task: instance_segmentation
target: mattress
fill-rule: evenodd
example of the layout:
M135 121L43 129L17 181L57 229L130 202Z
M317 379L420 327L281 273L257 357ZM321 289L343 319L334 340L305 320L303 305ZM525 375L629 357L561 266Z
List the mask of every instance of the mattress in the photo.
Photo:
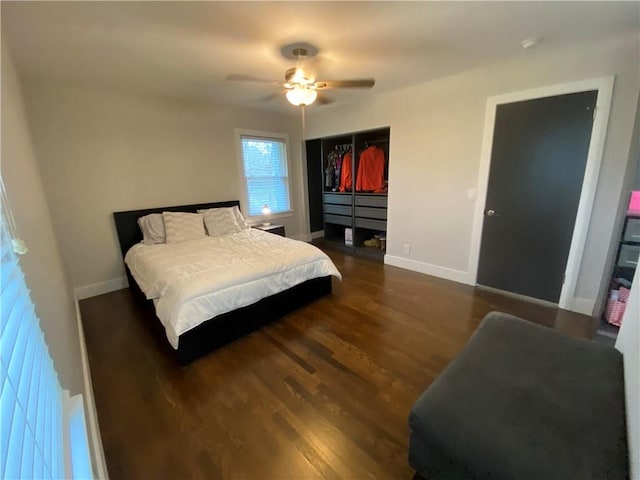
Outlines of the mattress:
M311 279L331 275L341 280L341 275L327 255L313 245L272 234L256 229L248 229L238 233L217 237L209 237L173 244L145 245L141 243L134 245L125 255L125 263L146 297L154 301L157 315L164 327L170 344L177 350L180 336L203 322L217 316L251 304Z

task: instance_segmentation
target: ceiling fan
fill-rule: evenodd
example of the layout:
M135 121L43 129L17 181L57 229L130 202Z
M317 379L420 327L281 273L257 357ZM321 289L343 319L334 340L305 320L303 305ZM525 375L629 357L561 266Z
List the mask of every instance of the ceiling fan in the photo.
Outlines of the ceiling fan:
M241 74L229 74L226 79L232 81L242 81L274 84L284 88L284 94L290 103L297 106L309 106L317 100L322 104L331 103L330 99L322 95L318 95L319 91L328 89L351 88L372 88L376 81L372 78L344 80L316 80L310 70L304 68L305 60L312 57L317 53L317 49L310 45L300 46L295 44L283 47L282 52L286 58L296 59L296 66L285 70L284 83Z

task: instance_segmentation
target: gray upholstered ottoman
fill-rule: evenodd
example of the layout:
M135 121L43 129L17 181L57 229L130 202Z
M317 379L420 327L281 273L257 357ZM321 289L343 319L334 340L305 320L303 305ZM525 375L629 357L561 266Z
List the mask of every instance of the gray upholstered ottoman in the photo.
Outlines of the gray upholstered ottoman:
M409 462L419 475L427 479L600 479L623 479L629 476L626 434L622 356L617 350L588 341L567 337L554 331L509 315L493 312L485 318L465 348L416 402L410 414L409 423L411 429Z

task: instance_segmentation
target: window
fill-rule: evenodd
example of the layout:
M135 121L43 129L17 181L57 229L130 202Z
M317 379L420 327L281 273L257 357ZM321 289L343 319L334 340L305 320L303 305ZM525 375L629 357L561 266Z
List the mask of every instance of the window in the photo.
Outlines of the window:
M4 211L0 223L1 276L0 299L1 303L0 356L0 479L26 478L51 479L70 478L93 478L82 401L82 395L69 396L67 391L62 390L25 282L18 258L14 251Z
M287 147L287 136L283 135L254 132L239 132L242 167L245 187L247 216L252 217L261 216L263 207L268 204L272 214L291 212L290 189L288 174Z

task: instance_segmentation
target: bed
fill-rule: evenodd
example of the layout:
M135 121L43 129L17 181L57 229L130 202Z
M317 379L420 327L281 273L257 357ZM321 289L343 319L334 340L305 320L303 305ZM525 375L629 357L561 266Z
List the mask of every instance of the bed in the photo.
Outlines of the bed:
M165 331L168 342L175 350L180 361L186 364L331 292L331 276L341 277L331 260L320 250L308 244L270 234L257 229L248 229L224 236L193 239L183 243L144 246L138 219L154 213L171 212L194 212L215 208L239 206L239 201L230 201L115 212L114 219L130 287L138 298L153 302L156 314Z

